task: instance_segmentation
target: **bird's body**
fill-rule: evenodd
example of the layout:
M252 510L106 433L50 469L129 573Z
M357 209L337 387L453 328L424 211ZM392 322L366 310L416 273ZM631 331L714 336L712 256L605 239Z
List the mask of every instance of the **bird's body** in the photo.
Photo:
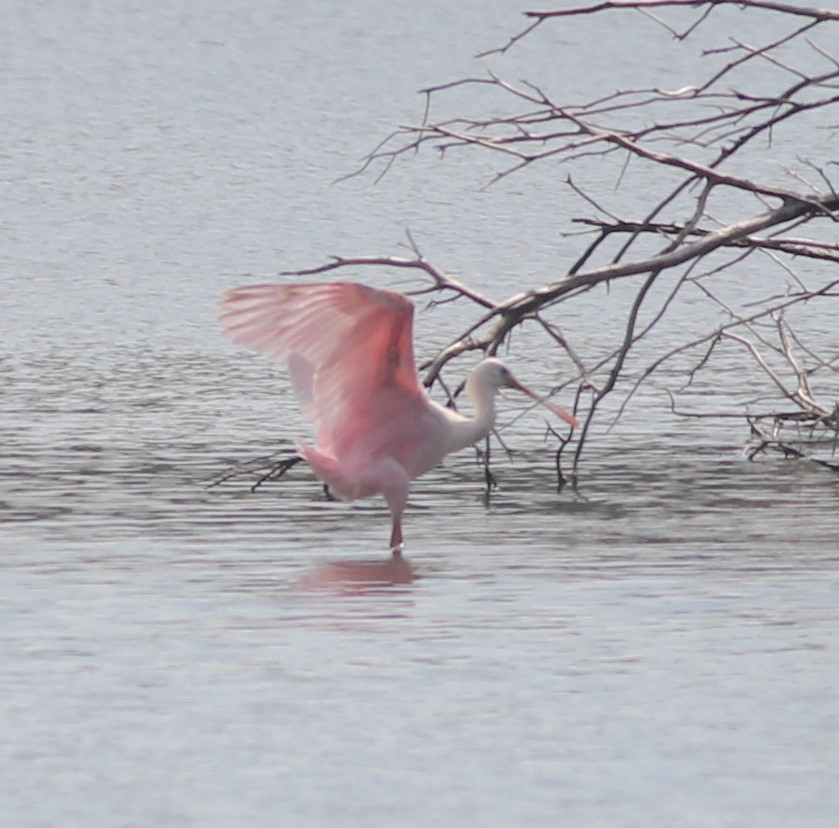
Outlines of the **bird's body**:
M471 419L431 401L417 379L412 340L413 303L401 294L352 283L319 284L257 285L228 290L221 304L225 334L235 342L262 353L287 366L302 409L315 425L315 445L299 447L315 474L338 496L346 501L381 494L387 500L392 516L391 549L399 549L403 541L401 521L412 480L436 466L448 454L477 442L491 431L495 418L495 397L500 387L513 387L539 399L516 381L499 359L486 359L474 369L465 388L476 412ZM547 404L570 423L576 422L571 414Z

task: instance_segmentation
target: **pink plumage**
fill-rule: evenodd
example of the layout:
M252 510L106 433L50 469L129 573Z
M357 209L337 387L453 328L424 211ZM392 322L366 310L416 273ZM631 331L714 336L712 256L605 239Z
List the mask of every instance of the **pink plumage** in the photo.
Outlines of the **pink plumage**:
M500 387L514 387L542 402L546 402L518 383L498 359L486 359L473 371L466 388L477 414L473 419L465 417L432 401L418 382L412 344L413 303L404 295L353 283L250 285L228 291L221 303L224 332L234 342L264 354L288 367L302 410L315 424L316 445L299 447L317 476L346 501L381 493L387 501L392 515L391 549L398 551L403 541L401 521L412 480L434 466L449 452L468 446L488 434L494 422L494 399ZM576 423L572 415L548 403L551 408L570 423Z

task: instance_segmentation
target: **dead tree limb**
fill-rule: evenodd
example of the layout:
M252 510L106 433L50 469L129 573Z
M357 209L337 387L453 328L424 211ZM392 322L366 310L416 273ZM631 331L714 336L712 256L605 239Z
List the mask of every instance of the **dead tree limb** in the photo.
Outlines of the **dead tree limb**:
M397 128L364 158L355 174L386 175L396 162L433 149L443 160L454 151L478 153L498 160L488 187L531 170L563 170L565 187L585 213L569 216L563 243L577 242L579 249L563 253L574 264L553 274L532 274L531 288L496 302L427 261L410 238L411 256L335 256L326 264L289 272L301 276L379 268L415 271L430 284L417 293L475 304L475 321L457 334L423 367L427 386L441 379L450 362L471 350L493 355L525 321L534 320L555 348L544 356L549 362L569 361L577 373L560 387L575 385L582 428L575 436L572 472L561 471L560 456L570 443L561 439L557 454L559 478L573 481L603 402L618 393L618 419L642 387L653 384L670 398L673 412L685 416L739 416L765 442L760 453L780 445L788 456L811 455L802 442L788 442L790 422L835 440L839 391L839 343L810 333L800 319L794 327L784 313L817 313L839 295L839 187L835 184L836 152L820 161L811 148L839 142L839 11L774 0L606 0L526 13L527 26L481 56L501 56L557 20L572 27L576 18L633 11L660 36L676 38L683 50L693 49L703 68L690 83L671 89L665 77L655 85L613 89L584 102L559 101L537 79L510 81L495 68L423 89L424 107L420 121ZM736 347L742 352L740 366L750 382L767 381L776 394L774 411L686 412L675 403ZM604 293L623 322L607 330L570 332L561 319L564 308L589 301L594 290ZM619 189L633 164L664 186L660 191L623 193L620 204L585 177L593 162L612 169ZM660 336L665 325L699 304L707 318L705 329L674 342ZM711 24L724 10L738 16L737 32L751 32L754 15L771 15L773 23L762 41L752 42ZM759 264L766 283L765 295L723 300L719 286L731 289ZM480 91L476 112L436 118L441 97ZM779 136L796 123L813 138L799 149L794 169L778 149ZM767 159L777 157L774 175L764 175Z

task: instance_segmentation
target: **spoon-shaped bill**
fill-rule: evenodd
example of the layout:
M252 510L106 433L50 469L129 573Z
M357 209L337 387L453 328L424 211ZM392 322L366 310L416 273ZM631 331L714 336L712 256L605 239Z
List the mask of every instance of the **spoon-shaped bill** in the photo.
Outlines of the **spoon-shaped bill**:
M513 378L511 385L509 386L523 393L538 403L547 408L567 423L575 427L579 426L579 422L573 414L563 407L553 403L547 399L537 394Z

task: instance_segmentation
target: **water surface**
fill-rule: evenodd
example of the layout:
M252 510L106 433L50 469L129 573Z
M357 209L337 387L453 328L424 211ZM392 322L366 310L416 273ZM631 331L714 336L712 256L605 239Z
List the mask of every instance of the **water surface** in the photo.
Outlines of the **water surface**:
M6 310L0 336L0 646L4 664L0 679L0 808L13 826L540 825L829 826L837 812L839 697L839 477L802 464L743 460L744 425L673 422L657 395L643 393L617 429L598 428L579 491L556 492L553 449L542 442L543 418L528 413L503 432L514 461L495 448L498 489L487 498L473 453L464 451L417 483L406 518L407 564L383 573L388 520L381 503L330 503L304 467L251 494L254 473L207 485L237 463L290 448L305 432L279 370L228 346L217 333L215 301L222 288L343 253L392 251L409 225L430 256L500 298L556 268L556 216L569 208L551 182L525 179L500 195L482 193L468 164L400 166L381 184L330 185L399 120L417 116L416 88L470 72L472 52L501 41L518 24L508 4L313 4L291 11L255 0L236 4L18 4L2 34L5 232L0 273ZM471 318L466 307L450 306L418 319L424 357ZM525 381L545 389L557 381L557 366L523 343L512 357ZM576 78L577 45L563 42L561 82L582 93L607 80L613 65ZM697 406L758 391L723 379L700 390ZM544 70L555 65L559 34L527 54ZM596 302L566 321L579 338L602 310ZM809 333L828 345L835 328L815 318ZM577 341L591 355L603 346L598 333ZM512 397L502 404L505 422L521 409ZM662 330L664 348L681 329Z

